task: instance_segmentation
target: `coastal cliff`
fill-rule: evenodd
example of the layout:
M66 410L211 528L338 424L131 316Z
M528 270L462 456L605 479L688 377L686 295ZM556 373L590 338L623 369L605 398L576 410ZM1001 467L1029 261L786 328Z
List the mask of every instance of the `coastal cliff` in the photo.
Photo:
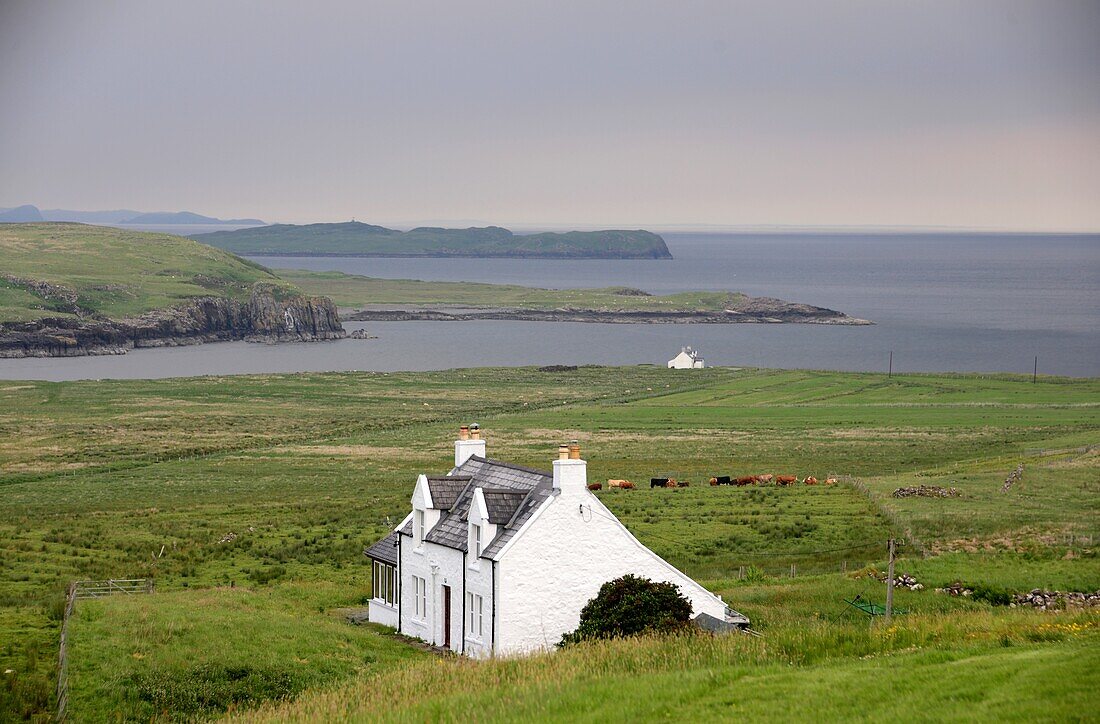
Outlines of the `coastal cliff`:
M257 283L246 300L212 296L195 298L181 304L118 320L95 316L47 317L31 321L0 323L0 357L42 357L122 354L134 348L189 345L217 341L240 340L270 343L292 341L312 341L342 338L346 335L333 302L325 297L288 294L273 285Z

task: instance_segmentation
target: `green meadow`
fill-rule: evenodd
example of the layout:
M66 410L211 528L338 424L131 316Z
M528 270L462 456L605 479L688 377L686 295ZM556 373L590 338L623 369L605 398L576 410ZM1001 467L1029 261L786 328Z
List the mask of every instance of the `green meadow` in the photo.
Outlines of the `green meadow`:
M64 586L73 579L155 577L155 595L78 602L70 626L70 715L74 720L206 718L225 713L281 720L461 719L475 711L492 720L531 718L636 720L674 715L861 718L1085 719L1095 706L1099 613L1009 609L933 591L955 581L1013 590L1100 590L1095 544L1100 522L1100 380L979 375L899 375L735 369L676 371L642 366L551 372L522 368L415 373L341 373L62 383L0 382L0 671L0 710L30 721L50 719ZM579 439L593 480L628 477L640 489L597 493L642 541L750 617L762 637L662 639L604 643L532 659L480 663L438 658L380 629L345 624L345 610L364 605L371 586L362 551L405 515L416 473L448 471L457 424L474 421L484 427L490 456L547 469L558 442ZM897 605L910 613L873 626L844 600L858 594L882 603L886 539L900 540L898 570L916 576L925 589L897 591ZM837 486L709 487L709 476L763 473L840 478ZM955 487L959 497L895 499L894 488L919 484ZM668 476L689 480L690 488L649 490L648 479ZM1002 493L1004 478L1022 462L1023 479ZM1030 697L1013 695L1026 680Z
M373 278L328 271L280 270L280 276L308 293L328 296L341 307L358 307L385 304L422 307L499 307L538 310L572 309L607 312L630 311L671 312L720 312L726 309L737 309L747 301L745 295L735 292L689 292L667 295L652 295L635 289L619 287L579 289L548 289L515 285L468 282L447 282Z

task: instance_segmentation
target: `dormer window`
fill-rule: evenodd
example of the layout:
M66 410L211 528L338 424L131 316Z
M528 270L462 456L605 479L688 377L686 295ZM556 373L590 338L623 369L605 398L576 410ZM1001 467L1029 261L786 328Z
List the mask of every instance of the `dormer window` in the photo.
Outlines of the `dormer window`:
M413 529L415 545L419 547L423 542L425 534L425 511L418 509L414 511Z
M483 537L482 525L472 525L472 539L471 550L474 555L480 557L483 550Z

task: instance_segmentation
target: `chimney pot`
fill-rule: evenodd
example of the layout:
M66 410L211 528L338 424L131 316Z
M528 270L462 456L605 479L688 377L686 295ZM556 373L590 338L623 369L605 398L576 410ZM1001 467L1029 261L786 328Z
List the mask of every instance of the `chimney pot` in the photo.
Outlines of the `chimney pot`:
M470 430L468 425L461 425L459 432L459 440L468 440L470 437Z
M480 435L481 429L478 423L473 423L469 426L470 438L476 440L480 439Z
M570 454L569 446L565 444L560 444L558 450L558 458L563 460L569 458L569 452Z
M578 440L572 440L568 447L568 458L570 459L577 460L581 459L580 454L580 446Z

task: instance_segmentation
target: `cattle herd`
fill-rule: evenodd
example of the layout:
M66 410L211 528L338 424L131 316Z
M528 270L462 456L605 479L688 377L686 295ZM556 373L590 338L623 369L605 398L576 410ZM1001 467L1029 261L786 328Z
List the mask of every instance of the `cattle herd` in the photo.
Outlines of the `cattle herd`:
M800 480L797 476L764 474L738 477L726 476L716 476L709 479L710 486L730 485L742 487L751 485L755 486L764 485L790 486L800 482L806 485L817 485L820 481L815 477L810 475ZM689 487L689 481L672 478L651 478L650 488L678 488ZM633 490L637 487L633 482L623 479L608 479L606 488L611 489ZM590 483L588 489L594 491L603 489L603 483ZM832 485L837 483L837 477L828 477L823 481L825 485Z

